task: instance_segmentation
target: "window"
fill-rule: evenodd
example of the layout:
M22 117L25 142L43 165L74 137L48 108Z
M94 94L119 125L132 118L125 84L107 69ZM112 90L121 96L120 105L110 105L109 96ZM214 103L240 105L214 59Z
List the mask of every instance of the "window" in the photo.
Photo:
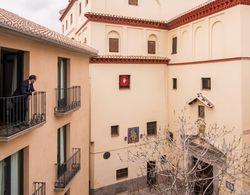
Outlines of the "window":
M156 54L156 42L154 41L148 41L148 54Z
M111 126L111 135L112 137L116 137L119 136L119 126L117 125L115 126Z
M23 195L23 150L20 151L0 161L0 194L3 195L1 194L11 195L9 194Z
M71 13L70 18L70 24L74 23L73 22L73 15Z
M66 19L66 31L68 28L68 21Z
M177 54L177 37L174 37L172 40L172 54Z
M138 0L128 0L128 4L131 5L138 5Z
M58 98L58 107L60 108L64 108L67 104L67 95L68 77L68 64L69 60L65 58L58 58L58 90L57 94Z
M81 15L82 11L82 5L83 4L79 3L79 15Z
M67 158L67 125L65 125L57 130L57 160L58 168L57 172L58 178L62 175L63 175L67 168L64 163L66 162Z
M62 33L64 33L64 25L62 25Z
M202 78L202 89L205 89L210 90L211 88L211 78Z
M167 134L167 139L171 142L173 142L174 138L173 140L173 133L170 131L168 131Z
M177 89L177 78L173 78L172 80L173 84L173 89Z
M198 117L201 118L205 118L205 106L198 106Z
M119 39L117 38L109 38L109 52L111 52L118 53L119 51Z
M147 135L149 136L153 135L157 135L157 122L155 121L153 122L148 122L147 125Z
M123 179L128 177L128 168L124 168L122 169L116 170L116 179Z
M131 76L129 75L119 75L119 88L122 89L130 89L130 80Z
M88 0L85 0L85 8L88 4Z

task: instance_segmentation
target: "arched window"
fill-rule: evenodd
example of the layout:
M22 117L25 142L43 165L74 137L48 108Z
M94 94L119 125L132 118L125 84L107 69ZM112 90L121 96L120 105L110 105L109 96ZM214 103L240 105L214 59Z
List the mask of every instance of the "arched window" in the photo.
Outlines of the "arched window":
M120 49L120 37L119 33L115 31L111 31L111 33L110 31L108 35L109 47L109 52L115 53L119 53Z
M148 41L148 54L156 54L157 40L157 39L156 35L153 35L153 34L149 36Z

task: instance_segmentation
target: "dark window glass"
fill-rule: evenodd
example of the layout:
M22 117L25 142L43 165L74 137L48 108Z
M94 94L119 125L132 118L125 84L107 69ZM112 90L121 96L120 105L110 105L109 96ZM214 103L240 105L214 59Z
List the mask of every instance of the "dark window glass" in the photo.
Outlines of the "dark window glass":
M119 39L117 38L109 38L109 52L111 52L118 53L119 51Z
M148 41L148 54L156 54L156 42L154 41Z
M80 2L79 7L79 15L81 15L82 11L82 4Z
M114 137L119 136L119 126L117 125L115 126L111 126L111 136Z
M173 142L174 138L173 137L173 133L170 131L168 131L167 134L167 139L171 142Z
M177 78L173 78L172 80L173 84L173 89L177 89Z
M211 88L211 78L202 78L202 89L206 89L210 90Z
M148 136L153 135L157 135L157 122L155 121L153 122L148 122L147 125L147 134Z
M128 176L128 168L126 168L122 169L116 170L116 178L119 179L127 178Z
M177 37L174 37L172 40L172 54L177 54Z

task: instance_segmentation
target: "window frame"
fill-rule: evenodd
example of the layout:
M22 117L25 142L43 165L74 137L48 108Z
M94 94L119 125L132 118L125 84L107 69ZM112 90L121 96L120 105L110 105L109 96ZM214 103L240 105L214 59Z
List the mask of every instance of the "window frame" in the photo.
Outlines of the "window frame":
M138 6L139 2L138 1L140 0L128 0L128 4L134 6Z
M118 38L113 38L109 37L109 53L119 53L120 49L120 39ZM115 44L115 46L111 46L114 44Z
M173 90L177 90L178 86L178 82L177 78L172 78L172 88Z
M128 167L120 169L118 169L116 171L116 180L119 180L128 178Z
M202 84L202 90L211 90L211 77L203 77L201 78Z
M178 48L178 40L177 36L174 36L172 39L172 53L170 54L174 55L172 54L177 54Z
M147 136L157 136L157 121L150 121L152 122L147 122Z
M111 137L118 137L119 135L119 125L115 125L111 126ZM116 131L118 133L113 133L113 128L117 128Z
M148 40L148 54L156 54L156 41L152 40ZM153 46L152 44L153 42ZM152 49L151 47L152 45Z

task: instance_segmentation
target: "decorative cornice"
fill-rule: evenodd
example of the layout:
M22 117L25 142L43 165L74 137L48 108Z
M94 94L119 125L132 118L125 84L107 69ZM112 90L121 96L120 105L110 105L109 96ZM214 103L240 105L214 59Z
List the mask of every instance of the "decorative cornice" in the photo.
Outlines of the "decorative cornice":
M186 13L174 19L167 22L154 20L148 20L137 18L113 15L108 14L94 13L89 12L85 14L89 21L104 23L123 25L151 28L160 29L171 30L199 19L203 18L238 5L250 5L250 0L216 0L209 3L202 5L197 8Z
M167 29L170 30L174 29L181 26L194 21L208 16L219 12L230 8L234 6L242 4L243 5L250 5L250 0L216 0L203 6L189 12L177 18L172 20L167 23Z
M71 0L67 7L62 14L60 18L60 21L62 21L67 14L73 6L74 4L77 0Z
M100 57L95 57L90 59L90 63L99 64L167 64L169 60L169 59L162 57L157 57L131 56L98 56Z
M168 63L169 66L186 65L191 65L202 64L213 63L222 62L235 61L246 60L250 60L250 57L235 57L231 58L227 58L217 59L208 60L198 61L182 62L172 63Z
M85 14L85 16L89 21L103 23L115 24L122 25L134 26L139 27L143 27L161 29L166 29L167 25L165 22L153 20L148 20L137 18L127 17L114 15L95 13L89 13L91 12Z

